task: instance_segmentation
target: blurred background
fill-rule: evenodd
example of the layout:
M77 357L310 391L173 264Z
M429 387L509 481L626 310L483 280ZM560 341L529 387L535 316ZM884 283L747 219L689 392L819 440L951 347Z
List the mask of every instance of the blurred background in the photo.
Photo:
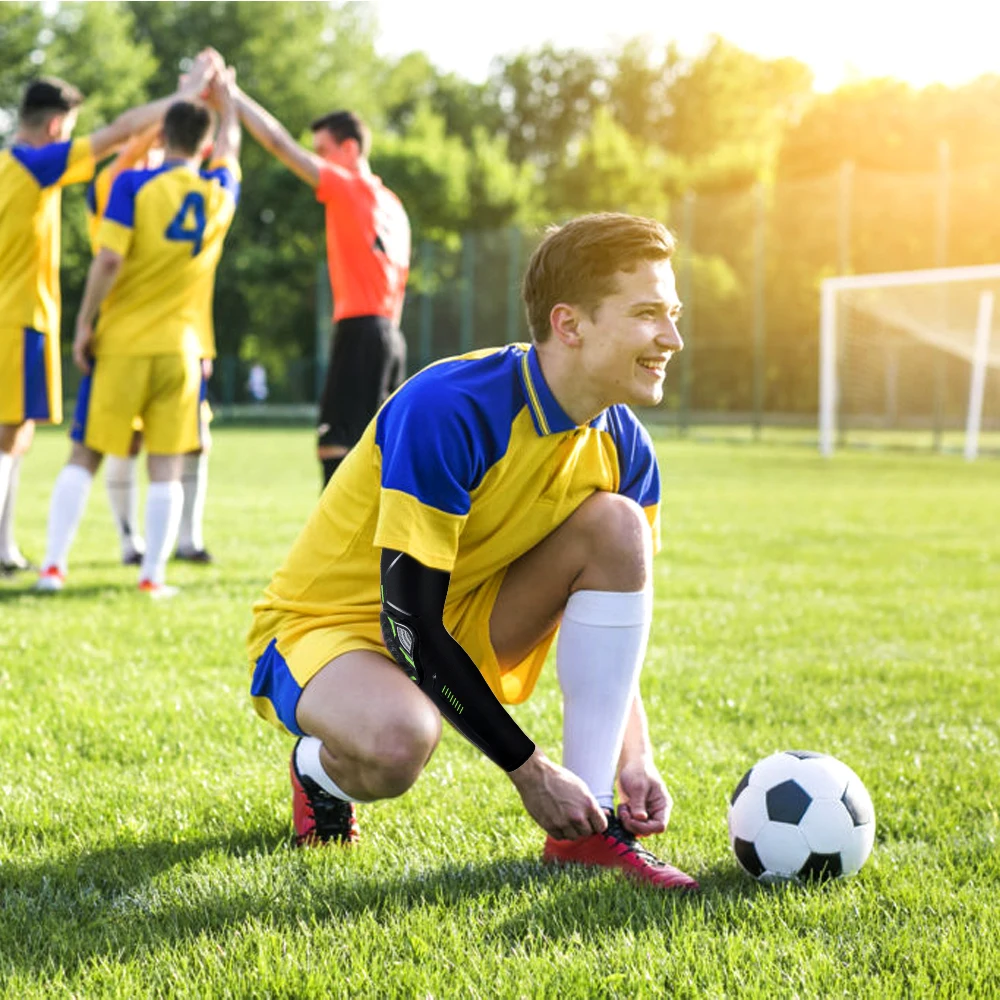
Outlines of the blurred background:
M374 129L372 167L403 200L414 228L414 261L403 323L413 369L445 355L528 337L518 296L521 271L544 226L589 211L619 210L659 217L676 233L686 345L654 418L681 428L739 428L758 437L773 428L815 428L818 407L820 282L833 276L1000 262L1000 88L986 15L960 1L925 15L902 3L850 1L822 9L802 3L665 3L468 5L437 3L1 3L0 8L0 135L10 135L20 88L35 73L62 75L87 94L78 135L138 102L168 93L198 47L213 44L237 68L239 83L308 145L310 119L342 106L360 111ZM330 319L322 212L311 191L246 136L241 204L219 268L216 297L217 366L211 389L220 420L255 412L253 370L266 373L268 413L280 417L308 419L322 379ZM969 394L969 351L916 350L902 328L877 330L857 321L864 348L844 378L867 386L861 421L938 448L965 421ZM66 192L62 264L64 344L67 348L89 260L81 187ZM1000 429L1000 348L995 337L984 389L983 428ZM67 392L77 379L67 365Z

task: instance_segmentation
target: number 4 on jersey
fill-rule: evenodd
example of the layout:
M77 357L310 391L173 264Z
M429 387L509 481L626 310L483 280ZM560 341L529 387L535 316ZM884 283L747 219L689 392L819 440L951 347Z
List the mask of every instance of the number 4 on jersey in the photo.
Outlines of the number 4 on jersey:
M167 239L175 241L183 241L192 243L192 256L196 256L202 248L202 240L206 224L205 205L203 194L197 192L188 192L179 210L165 231L164 235Z

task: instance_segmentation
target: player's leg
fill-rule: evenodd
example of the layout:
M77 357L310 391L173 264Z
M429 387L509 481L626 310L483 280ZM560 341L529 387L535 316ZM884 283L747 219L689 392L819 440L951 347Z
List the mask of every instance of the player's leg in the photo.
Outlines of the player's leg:
M387 318L375 316L363 316L342 320L337 326L321 404L317 454L322 465L324 487L346 455L361 437L380 406L396 386L395 380L401 372L400 356L401 342L405 357L405 343Z
M16 424L0 424L0 575L10 575L33 567L22 554L16 542L14 532L14 517L23 456L30 447L34 432L34 422L29 420Z
M441 717L432 703L387 656L369 649L342 651L342 639L331 630L325 634L317 633L287 649L288 661L273 639L255 662L252 691L259 713L300 737L292 753L291 774L296 840L300 845L357 840L354 803L399 796L414 783L440 739Z
M203 389L203 397L201 405L201 448L184 456L181 476L184 498L175 559L206 565L214 560L204 544L204 515L207 496L209 455L212 447L210 428L211 413Z
M595 493L558 529L509 567L490 618L490 636L501 670L515 668L559 629L556 656L559 683L563 696L563 765L580 776L608 814L608 830L577 841L546 840L546 860L572 861L623 868L638 878L666 888L696 888L695 881L641 849L613 812L614 784L626 726L633 707L651 623L651 533L644 513L635 503L614 493Z
M132 422L146 382L145 369L131 358L101 357L95 361L91 374L82 381L78 392L71 431L72 450L69 460L57 477L50 503L46 555L38 585L43 590L61 590L67 570L69 551L88 501L93 479L104 454L127 455L132 438Z
M151 359L149 394L143 411L149 478L146 507L146 550L140 570L139 588L155 596L171 596L176 590L165 585L167 559L175 547L183 508L183 488L181 482L184 455L200 448L199 400L202 377L200 359L181 355L161 355Z
M121 546L121 558L123 565L139 565L145 549L145 542L139 530L138 515L138 456L142 446L141 421L137 421L138 427L134 429L127 456L108 455L105 462L105 483L109 503Z
M48 520L46 554L36 587L44 592L61 590L67 574L69 553L88 501L93 479L102 459L102 454L78 440L72 440L69 459L57 476L51 496Z

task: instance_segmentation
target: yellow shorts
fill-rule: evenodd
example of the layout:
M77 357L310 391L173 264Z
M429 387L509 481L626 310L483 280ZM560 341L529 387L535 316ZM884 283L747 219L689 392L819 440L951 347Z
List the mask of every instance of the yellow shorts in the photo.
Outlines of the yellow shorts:
M303 735L296 719L297 702L308 681L332 660L351 651L366 650L390 657L381 637L377 608L354 628L311 623L281 611L267 609L256 612L247 641L250 664L252 702L258 714L281 730L296 735ZM505 568L445 609L445 623L450 633L469 655L502 703L515 704L524 701L534 688L556 633L552 633L541 642L515 667L501 672L490 635L490 618L505 575Z
M209 402L205 396L204 385L203 388L199 411L199 418L202 425L201 432L204 439L208 434L209 425L213 419L214 415ZM144 429L143 420L141 416L136 416L132 422L133 431L137 433L142 433Z
M62 422L62 387L58 337L52 337L31 328L5 328L0 328L0 424L18 425L27 420L57 424Z
M203 389L200 361L197 357L178 354L147 356L103 355L96 360L90 377L81 384L71 435L73 439L98 452L124 457L128 455L137 416L141 419L145 447L149 453L167 455L187 453L201 449L200 406Z

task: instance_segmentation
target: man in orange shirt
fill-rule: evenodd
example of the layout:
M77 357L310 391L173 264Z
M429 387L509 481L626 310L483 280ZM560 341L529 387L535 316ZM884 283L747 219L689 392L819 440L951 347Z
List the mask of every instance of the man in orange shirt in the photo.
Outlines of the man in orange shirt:
M312 122L314 153L302 148L277 120L240 90L236 97L243 125L270 152L316 191L317 200L326 207L327 253L334 308L330 358L318 416L318 455L325 485L347 453L356 444L380 405L404 381L406 346L399 328L410 258L410 224L400 200L371 171L368 161L371 134L363 121L351 111L336 111Z

